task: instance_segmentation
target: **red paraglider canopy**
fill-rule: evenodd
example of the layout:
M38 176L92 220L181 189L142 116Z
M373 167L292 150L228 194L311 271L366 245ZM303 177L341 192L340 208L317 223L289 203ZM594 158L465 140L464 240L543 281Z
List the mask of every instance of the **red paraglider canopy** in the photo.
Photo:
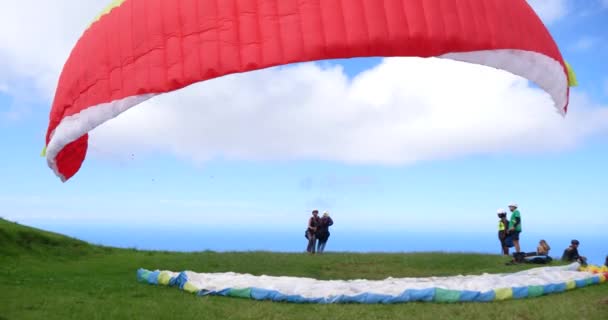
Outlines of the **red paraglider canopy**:
M544 25L525 0L488 0L466 1L420 0L157 0L115 0L89 27L76 44L62 71L53 103L46 139L46 155L48 164L63 181L70 179L80 168L86 156L89 131L136 105L156 95L176 90L194 83L234 73L243 72L291 63L326 59L381 56L441 57L503 69L533 81L551 95L559 112L565 114L568 106L569 84L568 70L556 44Z

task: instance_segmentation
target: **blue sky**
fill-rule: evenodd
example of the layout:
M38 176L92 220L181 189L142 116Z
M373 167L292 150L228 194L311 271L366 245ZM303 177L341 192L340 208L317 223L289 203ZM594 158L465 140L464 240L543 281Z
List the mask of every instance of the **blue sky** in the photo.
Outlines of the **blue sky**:
M91 150L79 174L63 185L40 158L52 95L61 66L79 33L106 2L73 0L47 8L51 14L37 17L38 25L19 19L40 3L33 1L14 2L0 14L0 144L0 216L32 225L185 225L228 230L269 229L302 231L311 209L329 210L341 230L389 230L399 232L478 232L495 229L495 211L513 201L520 203L525 230L601 234L608 226L605 201L608 188L608 31L608 4L604 1L534 1L534 5L578 75L580 86L573 90L571 113L565 120L556 116L548 96L523 79L502 72L448 61L417 61L410 59L355 59L286 67L217 79L149 102L102 126L91 135ZM439 71L446 73L444 81L432 77ZM508 99L520 102L522 106L510 107ZM438 105L439 101L454 101L449 106ZM434 100L443 94L447 100ZM406 92L414 86L417 93Z

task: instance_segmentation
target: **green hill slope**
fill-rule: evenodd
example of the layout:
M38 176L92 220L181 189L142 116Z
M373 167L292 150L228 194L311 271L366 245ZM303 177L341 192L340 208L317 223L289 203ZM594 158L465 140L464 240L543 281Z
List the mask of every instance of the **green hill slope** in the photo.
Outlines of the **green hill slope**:
M301 305L285 303L260 302L235 298L213 297L198 297L175 289L141 284L136 281L136 270L141 267L149 269L190 270L201 272L222 272L231 271L244 273L312 277L320 279L382 279L390 276L397 277L466 274L479 274L485 272L512 272L531 266L504 266L505 257L475 254L418 253L412 254L375 254L329 253L320 257L297 253L239 252L218 253L212 252L180 253L144 251L100 247L57 234L0 220L0 319L281 319L495 319L563 319L567 318L605 319L608 312L608 285L598 285L539 298L489 303L442 304L414 303L394 305Z
M65 255L79 255L84 254L96 248L95 247L83 241L55 233L46 231L12 222L0 218L0 255L16 255L27 254L54 255L58 254Z

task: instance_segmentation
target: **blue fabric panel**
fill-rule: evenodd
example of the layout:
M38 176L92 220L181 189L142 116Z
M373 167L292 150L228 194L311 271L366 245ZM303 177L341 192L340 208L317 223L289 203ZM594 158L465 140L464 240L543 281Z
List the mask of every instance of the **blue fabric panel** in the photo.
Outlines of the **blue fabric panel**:
M273 291L270 291L270 299L272 299L272 301L282 302L286 302L289 300L287 295L284 294L278 291Z
M366 296L365 303L372 304L378 304L380 303L385 304L390 303L391 299L392 301L393 296L385 294L382 294L370 293Z
M393 297L389 295L384 295L372 293L364 293L358 295L349 297L345 302L362 303L366 304L370 304L385 303L384 301L389 301Z
M323 297L303 298L302 296L303 302L308 303L315 303L317 304L324 303L326 299Z
M301 303L304 302L305 298L299 295L286 295L287 302L297 303Z
M353 296L341 295L335 295L337 296L332 296L327 299L326 298L326 303L354 303L355 301L354 297Z
M228 296L230 292L231 288L224 288L224 289L217 291L214 292L213 295Z
M560 283L554 284L555 288L554 292L556 293L565 292L567 289L567 285L564 281L564 283Z
M386 303L400 303L409 302L411 298L409 292L406 291L402 292L402 293L387 300Z
M188 281L188 278L185 272L180 272L176 278L175 280L175 284L181 289L183 289L184 284Z
M329 304L334 303L344 303L344 301L346 301L344 295L334 295L336 296L327 297L329 298L325 299L325 303Z
M566 284L564 283L560 283L562 284L549 284L544 286L544 290L543 288L545 294L550 294L562 292L566 290Z
M207 289L202 289L196 294L199 296L205 296L210 295L212 291L206 290Z
M481 294L479 291L474 291L466 290L461 292L460 299L461 302L468 302L477 301L477 300Z
M576 286L578 288L579 288L587 286L587 282L586 279L581 279L583 280L575 280Z
M490 291L480 293L480 295L478 296L476 301L479 302L487 302L494 301L496 296L495 297L495 292L494 290L490 290Z
M518 299L527 298L528 296L528 287L514 287L513 289L512 287L513 297L514 299Z
M171 277L169 282L168 286L175 286L177 285L177 281L178 277L174 276L175 277Z
M158 278L160 274L160 271L158 270L155 271L148 274L148 283L156 285L158 285Z
M340 302L343 303L364 303L367 294L366 293L362 293L362 294L355 295L353 296L349 296L345 295L341 296L342 298Z
M158 270L153 272L152 271L141 268L137 270L137 277L138 281L143 282L150 284L158 284L158 277L160 273Z
M278 292L277 291L252 287L251 290L251 296L253 299L260 300L271 300L275 301L275 298Z
M435 293L435 288L430 288L426 289L409 289L405 291L409 294L410 300L411 301L432 301L434 297Z
M343 303L365 303L368 293L362 293L360 294L359 294L351 296L346 296L345 294L344 298Z

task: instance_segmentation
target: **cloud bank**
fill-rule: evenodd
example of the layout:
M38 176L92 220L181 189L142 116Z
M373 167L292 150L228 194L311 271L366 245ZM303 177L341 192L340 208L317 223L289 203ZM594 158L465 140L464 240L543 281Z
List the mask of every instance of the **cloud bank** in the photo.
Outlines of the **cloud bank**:
M92 132L92 147L97 153L114 155L162 151L197 162L214 159L249 160L282 160L307 159L335 161L357 164L404 164L476 154L559 151L573 147L590 135L604 132L608 127L608 109L595 107L584 95L573 94L571 111L565 119L558 115L549 96L539 89L531 87L526 80L500 70L442 59L390 58L350 80L339 66L323 68L316 64L310 63L233 75L193 85L180 91L160 96L130 110Z

